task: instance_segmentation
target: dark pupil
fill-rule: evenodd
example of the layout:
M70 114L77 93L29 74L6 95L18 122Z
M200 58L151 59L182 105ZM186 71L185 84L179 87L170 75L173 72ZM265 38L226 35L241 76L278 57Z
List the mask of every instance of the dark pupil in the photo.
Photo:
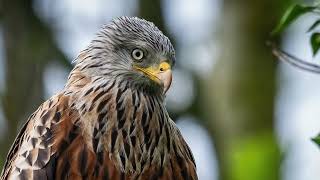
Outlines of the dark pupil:
M137 51L135 54L137 58L139 58L141 54L141 52Z

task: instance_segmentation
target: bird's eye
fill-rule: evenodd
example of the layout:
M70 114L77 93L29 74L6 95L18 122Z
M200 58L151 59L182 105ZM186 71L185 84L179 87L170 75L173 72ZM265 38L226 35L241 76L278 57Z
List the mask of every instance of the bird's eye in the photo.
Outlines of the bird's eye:
M132 52L132 57L136 60L141 60L144 56L144 54L142 50L140 49L134 49Z

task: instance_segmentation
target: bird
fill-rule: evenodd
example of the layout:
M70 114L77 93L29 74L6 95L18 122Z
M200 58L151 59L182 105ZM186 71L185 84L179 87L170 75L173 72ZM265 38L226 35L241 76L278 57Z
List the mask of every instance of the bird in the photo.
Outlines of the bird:
M86 48L80 52L73 62L74 66L63 89L42 104L28 119L16 137L7 156L1 175L1 180L12 179L86 179L133 180L147 180L151 179L168 180L198 180L196 165L192 152L175 123L170 117L165 105L165 98L172 81L172 71L176 61L174 48L169 39L151 22L141 18L122 16L112 20L101 28Z

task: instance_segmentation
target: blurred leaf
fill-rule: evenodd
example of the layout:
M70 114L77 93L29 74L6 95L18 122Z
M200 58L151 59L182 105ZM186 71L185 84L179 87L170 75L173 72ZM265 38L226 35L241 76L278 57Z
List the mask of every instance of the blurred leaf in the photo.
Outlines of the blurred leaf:
M312 139L313 143L314 141L320 148L320 133L317 137L313 138Z
M280 162L279 162L281 154L274 137L271 133L261 133L254 136L238 138L232 145L231 158L230 165L231 163L231 171L230 175L232 180L264 180L277 179Z
M296 4L295 4L291 6L286 10L286 11L282 17L279 23L276 27L272 32L272 35L276 35L283 31L286 28L293 22L298 18L303 15L314 10L317 7L315 6L308 6Z
M316 32L317 33L313 33L310 39L310 41L312 48L313 52L313 56L315 56L319 50L320 46L320 33Z
M310 27L307 32L311 32L313 30L317 27L318 27L319 24L320 26L320 19L319 19L313 23Z

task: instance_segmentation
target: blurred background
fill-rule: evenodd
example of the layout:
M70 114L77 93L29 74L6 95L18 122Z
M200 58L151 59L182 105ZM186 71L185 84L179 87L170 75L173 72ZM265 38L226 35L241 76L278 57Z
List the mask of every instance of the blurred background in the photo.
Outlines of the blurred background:
M280 18L285 9L294 0L152 0L54 0L2 0L0 6L0 160L0 168L3 165L8 149L21 126L32 112L45 100L62 89L72 66L71 62L81 50L85 48L102 25L109 22L112 18L124 15L142 17L155 23L173 41L177 54L177 66L174 72L173 87L168 91L167 104L168 110L182 132L193 152L197 165L199 180L318 180L320 176L320 150L309 140L320 132L320 83L320 76L298 70L277 61L272 57L270 48L265 46L265 41L269 38L269 34ZM317 63L318 56L313 60L304 23L312 23L315 17L306 16L288 29L282 40L283 48L294 55Z

